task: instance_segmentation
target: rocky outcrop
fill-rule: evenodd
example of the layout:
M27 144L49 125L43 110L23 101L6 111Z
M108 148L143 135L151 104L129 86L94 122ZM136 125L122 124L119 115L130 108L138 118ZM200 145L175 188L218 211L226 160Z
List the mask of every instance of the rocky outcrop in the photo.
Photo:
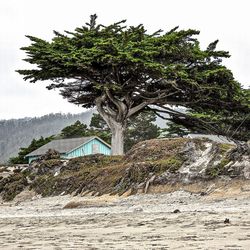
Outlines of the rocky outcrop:
M242 177L250 180L250 145L248 142L247 144L241 145L241 147L236 148L232 150L228 156L228 163L224 168L224 173L233 178L236 177Z
M204 139L196 139L181 138L177 139L158 139L141 142L136 145L123 157L96 155L81 157L69 160L65 160L59 159L56 152L51 152L46 156L19 171L13 172L0 180L0 195L6 200L11 199L25 188L33 189L36 193L46 196L64 194L84 195L88 193L95 195L99 195L107 193L114 194L122 194L129 191L130 194L141 192L149 192L151 187L159 185L185 185L195 183L221 179L225 179L229 181L236 178L241 179L250 180L250 160L249 147L235 148L233 145L221 144Z

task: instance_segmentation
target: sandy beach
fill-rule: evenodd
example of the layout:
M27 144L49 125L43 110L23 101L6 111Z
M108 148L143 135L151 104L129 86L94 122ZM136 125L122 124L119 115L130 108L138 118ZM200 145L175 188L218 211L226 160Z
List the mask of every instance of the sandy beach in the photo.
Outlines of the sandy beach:
M22 202L19 196L13 203L1 203L0 208L0 249L7 249L127 249L246 249L250 249L250 193L249 184L241 194L222 197L218 191L208 195L195 194L183 190L162 194L140 194L127 197L109 196L93 197L89 196L85 197L59 196L46 198L34 197ZM77 208L63 208L70 203L77 204ZM225 223L225 219L229 219L229 223Z

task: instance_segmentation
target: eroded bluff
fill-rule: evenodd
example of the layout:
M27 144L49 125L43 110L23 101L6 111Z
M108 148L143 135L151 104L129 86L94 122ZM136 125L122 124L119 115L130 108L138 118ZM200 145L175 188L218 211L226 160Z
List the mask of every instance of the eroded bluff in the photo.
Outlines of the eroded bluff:
M107 193L120 195L126 193L133 194L139 192L147 192L155 186L174 185L178 186L221 179L228 181L235 179L241 179L250 180L250 151L249 146L245 146L243 150L227 144L221 144L205 139L196 139L179 138L175 139L156 139L142 142L137 144L123 157L116 156L92 155L69 160L55 159L51 159L51 151L49 157L45 156L28 166L24 167L14 166L0 167L0 195L3 200L10 200L25 189L33 190L37 193L43 196L58 195L63 194L84 195L88 193L95 195L101 195Z

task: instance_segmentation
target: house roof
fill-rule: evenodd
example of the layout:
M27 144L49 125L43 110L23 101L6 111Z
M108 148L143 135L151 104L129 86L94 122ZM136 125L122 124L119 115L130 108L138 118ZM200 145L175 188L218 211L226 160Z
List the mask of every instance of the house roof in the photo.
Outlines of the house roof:
M219 143L234 144L235 144L234 142L227 139L226 137L217 135L201 134L188 134L186 137L193 139L196 138L206 138Z
M91 136L89 137L74 138L66 139L60 139L54 140L46 144L30 153L25 156L27 157L32 156L36 156L45 154L49 149L53 149L59 152L60 153L66 153L71 151L92 140L96 138L97 139L109 147L111 146L105 142L98 137L96 136Z

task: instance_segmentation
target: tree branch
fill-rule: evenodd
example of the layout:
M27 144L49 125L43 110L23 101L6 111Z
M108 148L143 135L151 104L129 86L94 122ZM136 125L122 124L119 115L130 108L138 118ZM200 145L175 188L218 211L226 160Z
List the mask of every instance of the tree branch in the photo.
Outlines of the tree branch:
M133 115L144 108L148 105L153 103L153 102L152 100L148 100L146 101L145 101L136 106L132 108L128 111L127 117L129 117Z
M109 99L117 108L118 109L117 120L121 121L124 120L127 114L127 109L128 111L127 107L124 103L113 96L109 89L106 89L105 91Z
M161 110L149 107L147 107L151 110L158 116L162 118L163 119L169 120L173 120L174 119L179 121L180 123L181 124L185 126L186 124L191 122L193 126L193 127L200 128L201 128L207 132L212 132L216 134L226 135L225 131L222 130L218 128L213 125L215 123L210 123L203 120L199 118L193 117L191 116L169 108L165 107L165 110ZM168 114L168 115L172 116L173 119L165 118L164 116L159 115L159 112Z

